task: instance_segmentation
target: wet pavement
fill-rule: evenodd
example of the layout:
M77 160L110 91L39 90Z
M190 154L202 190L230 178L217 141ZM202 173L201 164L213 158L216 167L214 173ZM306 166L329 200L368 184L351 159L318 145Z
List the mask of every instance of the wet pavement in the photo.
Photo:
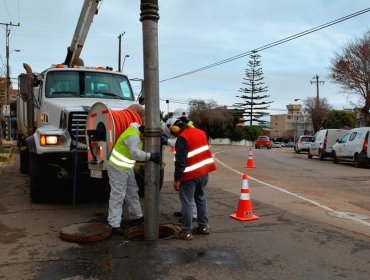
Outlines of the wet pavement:
M58 253L59 260L50 262L44 265L36 279L247 279L368 279L367 267L370 254L369 241L359 239L332 228L307 221L278 209L255 203L255 209L261 217L259 221L247 222L239 222L229 218L229 214L235 210L236 197L220 190L208 188L211 228L210 236L194 235L193 241L178 240L170 237L153 242L138 240L129 240L116 236L94 244L83 244ZM178 195L172 192L170 183L166 183L161 193L161 223L169 223L176 224L177 219L171 215L178 207Z
M0 243L19 242L17 246L10 251L6 259L3 254L0 266L0 279L145 279L281 279L368 279L369 272L370 248L369 239L323 224L308 220L278 208L253 200L253 210L261 219L247 222L240 222L230 218L230 214L235 213L239 196L227 191L229 185L241 186L241 178L222 176L215 174L210 175L207 191L211 235L195 235L192 241L178 240L170 236L154 242L139 240L130 240L124 237L114 236L102 241L86 244L71 243L61 240L58 236L60 220L70 213L76 216L70 221L106 223L107 202L89 211L88 206L80 205L72 209L61 205L50 210L45 206L31 204L31 210L22 213L29 219L41 219L47 210L52 215L47 225L52 229L38 234L39 241L34 246L27 242L27 234L30 230L25 222L14 225L16 220L20 218L22 211L10 221L5 222L6 214L13 211L8 204L0 208L3 214L0 229L7 232L0 236ZM172 188L172 166L166 166L164 185L160 193L160 223L175 226L179 226L178 219L172 214L180 208L178 194ZM8 179L7 185L11 185L11 176L18 167L4 168L2 176ZM19 196L27 200L27 187L19 183ZM32 209L36 209L37 218L28 218ZM48 241L50 250L40 248ZM2 191L10 197L5 185ZM36 222L30 222L34 227L41 226ZM19 238L15 238L15 234L23 234Z

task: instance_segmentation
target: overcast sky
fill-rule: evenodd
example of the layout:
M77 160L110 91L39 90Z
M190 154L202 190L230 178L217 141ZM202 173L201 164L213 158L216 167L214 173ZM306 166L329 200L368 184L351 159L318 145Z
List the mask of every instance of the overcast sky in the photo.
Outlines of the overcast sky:
M285 0L159 0L159 60L160 80L170 78L252 50L362 10L369 8L369 0L313 0L309 1ZM320 81L326 81L320 88L320 97L326 97L335 110L352 107L339 86L330 82L328 78L331 57L345 45L364 35L370 28L370 11L361 15L316 32L272 48L260 52L265 84L269 89L271 114L283 114L287 104L294 103L294 98L316 97L316 85L309 83L316 74L320 76ZM23 71L22 62L28 63L35 72L40 72L54 63L64 62L67 48L71 41L83 2L83 0L0 0L0 23L20 23L20 27L12 27L10 38L10 50L20 49L21 53L11 52L10 57L11 77L16 77ZM124 71L130 78L143 78L142 39L142 26L140 20L140 0L103 0L92 25L81 55L86 65L118 67L118 34L125 32L122 38L122 56L129 55L125 62ZM167 113L168 108L164 100L169 99L170 112L179 107L187 108L186 102L192 99L214 100L220 105L230 106L242 100L237 97L249 57L247 56L201 72L160 83L161 110ZM0 30L0 72L3 76L5 69L5 25ZM138 93L140 84L133 82L134 91Z

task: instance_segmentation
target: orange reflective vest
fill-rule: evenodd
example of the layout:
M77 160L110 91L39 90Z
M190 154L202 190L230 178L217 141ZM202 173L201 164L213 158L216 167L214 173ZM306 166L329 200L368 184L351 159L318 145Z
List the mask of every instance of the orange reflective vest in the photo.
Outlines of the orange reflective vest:
M188 147L188 151L186 163L186 167L180 181L190 180L204 175L217 169L209 147L207 138L205 132L199 129L192 127L188 127L181 132L180 135L182 137L186 140Z

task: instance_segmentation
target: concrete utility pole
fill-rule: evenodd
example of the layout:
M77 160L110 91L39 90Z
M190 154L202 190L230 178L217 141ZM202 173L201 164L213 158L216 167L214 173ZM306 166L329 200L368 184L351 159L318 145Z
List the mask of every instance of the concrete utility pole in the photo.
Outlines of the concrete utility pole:
M0 23L1 25L5 25L6 27L6 86L5 84L6 92L6 105L10 107L10 77L9 58L9 41L10 31L9 26L15 26L19 27L20 26L19 22L17 25L11 23ZM8 117L7 115L7 133L6 140L10 140L11 138L11 124L10 113Z
M317 74L312 78L315 80L310 80L311 84L316 84L317 91L316 104L316 108L319 108L320 103L319 102L319 85L320 83L324 84L324 81L319 81L319 76Z
M145 101L145 150L148 152L160 152L160 119L159 96L159 80L158 57L158 27L159 13L158 0L141 0L141 6L140 21L142 22L143 38L143 49ZM160 173L160 165L152 162L146 162L145 171L145 202L144 213L145 217L144 222L144 238L148 241L155 241L159 239L159 195Z
M120 73L122 69L121 68L121 40L122 36L126 33L124 32L120 34L119 33L118 40L119 38L119 43L118 58L118 70Z

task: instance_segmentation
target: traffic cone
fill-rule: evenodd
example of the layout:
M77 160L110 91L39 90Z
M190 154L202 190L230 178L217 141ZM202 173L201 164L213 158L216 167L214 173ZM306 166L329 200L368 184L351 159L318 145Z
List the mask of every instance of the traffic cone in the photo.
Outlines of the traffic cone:
M244 167L247 168L255 168L256 166L255 167L254 162L252 154L252 150L251 148L249 149L248 158Z
M242 185L240 198L238 204L236 213L229 216L232 218L241 221L247 221L259 219L259 217L253 214L252 205L250 198L250 195L248 183L248 177L245 173L243 176L243 181Z

